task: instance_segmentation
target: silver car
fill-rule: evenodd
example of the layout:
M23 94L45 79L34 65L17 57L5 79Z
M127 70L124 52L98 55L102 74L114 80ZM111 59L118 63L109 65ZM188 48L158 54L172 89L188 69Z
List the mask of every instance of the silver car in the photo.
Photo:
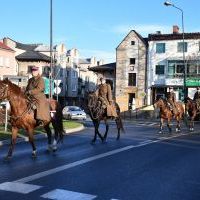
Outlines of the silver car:
M85 120L86 120L86 114L80 107L74 106L66 106L65 108L64 106L62 113L63 111L63 117L66 119L75 119L80 120L78 119Z

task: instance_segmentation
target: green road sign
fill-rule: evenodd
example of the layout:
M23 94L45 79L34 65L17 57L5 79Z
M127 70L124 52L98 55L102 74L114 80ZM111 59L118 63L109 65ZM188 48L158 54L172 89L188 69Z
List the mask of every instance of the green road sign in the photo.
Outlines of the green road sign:
M45 89L44 93L47 94L49 94L50 90L50 80L48 78L44 77L43 77L45 85ZM52 80L52 86L51 89L53 95L54 93L54 84Z
M200 78L187 78L186 81L186 86L196 86L194 87L200 86Z

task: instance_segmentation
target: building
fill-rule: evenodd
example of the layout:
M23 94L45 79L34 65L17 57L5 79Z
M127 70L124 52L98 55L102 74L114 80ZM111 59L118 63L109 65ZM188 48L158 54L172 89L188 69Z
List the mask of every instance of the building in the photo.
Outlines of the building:
M184 78L184 70L183 53L183 49L185 52L185 60L187 67L187 77L186 81L187 91L188 96L192 98L195 91L195 87L200 86L200 51L200 33L185 33L185 43L183 46L183 36L181 32L180 34L178 26L173 26L173 32L170 34L161 34L161 32L157 32L156 34L150 34L148 38L149 45L148 52L148 104L152 104L155 100L162 96L163 98L171 85L174 89L176 94L177 100L183 100L184 96L183 90Z
M147 76L146 72L147 64L147 41L140 35L136 31L132 30L128 34L122 41L116 49L116 86L115 88L116 100L120 107L122 111L126 111L130 109L133 109L141 107L145 105L146 97L146 84Z
M0 79L2 79L6 77L7 75L16 76L17 74L17 66L15 60L15 51L11 48L6 45L2 42L0 42Z

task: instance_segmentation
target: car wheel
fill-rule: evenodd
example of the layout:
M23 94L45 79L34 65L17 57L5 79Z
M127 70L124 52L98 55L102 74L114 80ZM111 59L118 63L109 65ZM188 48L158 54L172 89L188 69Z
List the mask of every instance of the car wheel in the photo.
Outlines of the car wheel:
M68 117L68 120L71 120L71 115L68 115L67 119Z

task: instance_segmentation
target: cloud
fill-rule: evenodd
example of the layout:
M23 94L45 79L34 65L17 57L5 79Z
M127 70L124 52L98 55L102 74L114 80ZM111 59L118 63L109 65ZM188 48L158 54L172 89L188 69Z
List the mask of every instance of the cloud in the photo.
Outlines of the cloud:
M116 58L116 55L114 50L113 52L100 50L82 49L79 49L81 54L81 56L90 58L90 57L94 56L98 59L97 60L103 59L104 60L104 64L105 63L115 62Z
M142 24L130 25L126 24L128 25L119 25L115 26L112 28L112 32L119 34L126 34L131 30L135 30L139 33L144 36L146 36L151 33L155 33L157 31L161 31L163 33L170 33L172 28L171 26L155 24Z

